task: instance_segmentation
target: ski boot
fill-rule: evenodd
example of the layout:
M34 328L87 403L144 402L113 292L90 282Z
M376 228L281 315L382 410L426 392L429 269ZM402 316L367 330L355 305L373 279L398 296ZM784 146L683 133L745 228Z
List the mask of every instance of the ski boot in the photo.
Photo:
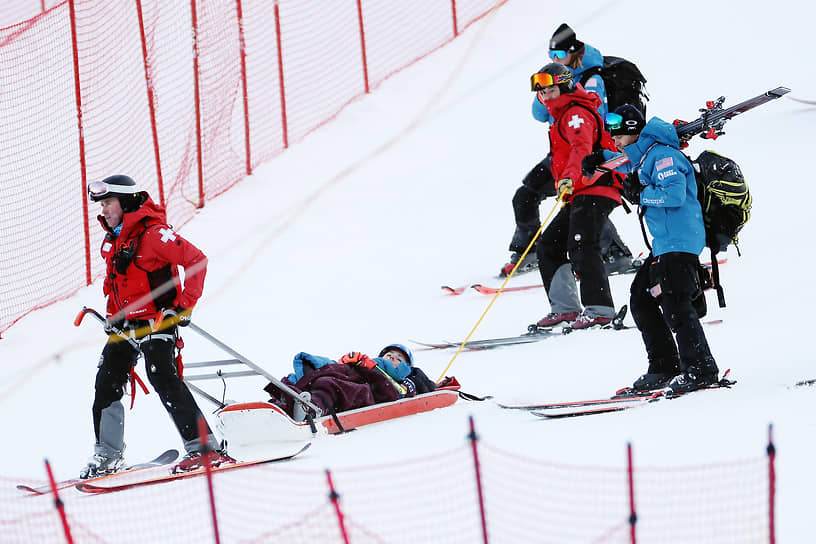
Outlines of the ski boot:
M538 267L538 261L536 253L534 251L530 251L519 266L516 272L518 274L536 270ZM499 274L499 278L506 278L512 271L521 256L520 252L515 252L511 254L510 262L502 267Z
M94 478L116 472L122 469L125 464L124 458L121 454L110 457L104 455L100 453L96 453L89 458L85 467L80 471L79 478L84 479Z

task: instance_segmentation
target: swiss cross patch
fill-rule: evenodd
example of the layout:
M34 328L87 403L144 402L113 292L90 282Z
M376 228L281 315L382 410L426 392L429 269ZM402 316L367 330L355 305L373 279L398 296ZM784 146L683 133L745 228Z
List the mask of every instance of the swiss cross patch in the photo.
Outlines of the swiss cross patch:
M568 126L576 130L580 128L582 124L586 122L583 118L576 114L574 114L571 118L568 123Z
M163 228L158 231L161 235L161 242L165 243L169 241L176 241L176 236L174 232L168 228Z

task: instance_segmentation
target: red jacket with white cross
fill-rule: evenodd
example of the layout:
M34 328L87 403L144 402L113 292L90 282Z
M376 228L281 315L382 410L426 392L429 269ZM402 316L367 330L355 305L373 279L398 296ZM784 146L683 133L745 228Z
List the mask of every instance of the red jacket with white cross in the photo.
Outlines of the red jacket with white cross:
M162 309L175 308L192 309L202 294L208 259L198 248L175 232L166 223L165 209L148 198L139 209L124 214L122 228L116 236L101 216L97 217L107 233L102 245L101 253L106 262L106 276L102 290L107 297L107 314L117 319L151 319ZM178 269L179 265L184 268L185 278L182 286Z
M573 193L569 197L570 201L577 194L604 196L621 203L620 189L606 184L587 185L588 179L582 175L581 160L591 152L600 135L600 144L602 148L617 152L609 133L603 130L603 123L596 111L601 102L597 94L587 92L580 84L576 84L576 90L571 93L562 94L556 98L546 101L545 105L555 121L550 126L549 133L552 156L551 169L557 187L558 181L567 178L573 180Z

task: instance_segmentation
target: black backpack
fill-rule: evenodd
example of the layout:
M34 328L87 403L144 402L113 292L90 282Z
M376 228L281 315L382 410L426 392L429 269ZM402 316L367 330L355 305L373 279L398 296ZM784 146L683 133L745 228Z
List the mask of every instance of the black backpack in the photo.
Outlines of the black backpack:
M739 166L735 161L712 151L703 151L692 163L694 167L699 201L701 205L706 237L706 245L710 250L711 256L713 287L717 290L720 307L725 307L723 290L720 284L716 254L721 251L725 251L730 244L734 244L739 254L738 241L738 233L750 218L752 198Z
M583 86L587 80L594 75L600 75L605 83L609 113L624 104L631 104L640 110L644 117L646 116L646 102L648 98L645 88L646 79L635 64L623 58L611 56L604 56L603 66L590 68L583 72L580 82Z

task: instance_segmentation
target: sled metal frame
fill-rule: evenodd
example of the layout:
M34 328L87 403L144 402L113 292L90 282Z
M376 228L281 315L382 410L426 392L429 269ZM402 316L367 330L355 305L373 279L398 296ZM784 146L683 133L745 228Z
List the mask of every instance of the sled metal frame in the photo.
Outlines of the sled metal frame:
M296 392L264 369L247 358L191 321L187 327L235 358L231 359L188 363L184 365L186 369L197 368L206 368L237 365L243 365L250 370L227 372L217 371L213 373L188 376L184 377L183 381L192 391L220 408L226 407L224 403L191 382L213 379L221 379L252 376L261 376L269 380L284 393L303 406L309 425L314 435L317 431L313 415L319 413L318 408L311 402L298 396ZM105 326L106 320L98 311L84 306L75 320L74 324L78 327L85 315L90 314ZM130 343L132 347L141 351L139 342L118 328L109 327L111 333Z

